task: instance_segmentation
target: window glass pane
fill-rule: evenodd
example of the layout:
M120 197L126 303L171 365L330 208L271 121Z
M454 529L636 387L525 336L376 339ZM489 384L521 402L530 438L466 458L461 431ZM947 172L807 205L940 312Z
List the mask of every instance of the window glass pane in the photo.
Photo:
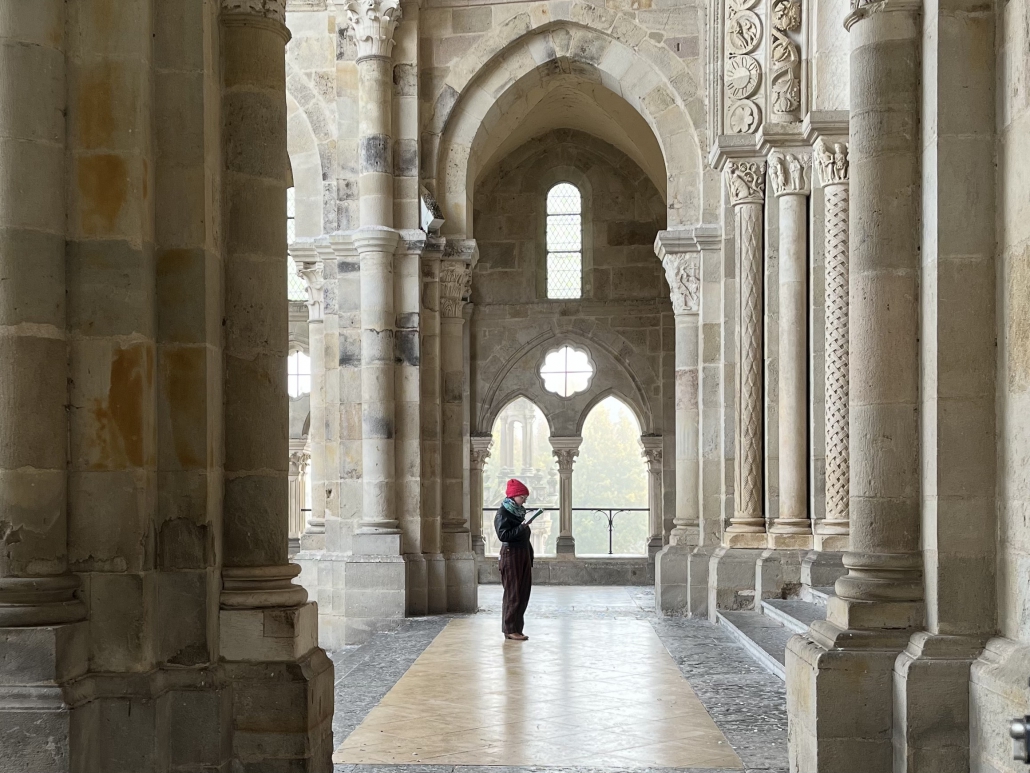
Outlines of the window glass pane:
M547 210L548 215L557 214L577 214L581 212L581 198L579 190L570 183L560 183L552 188L548 193Z
M547 218L547 247L549 252L579 252L582 248L582 228L580 215L552 215Z
M548 297L553 299L576 298L581 297L581 253L564 253L556 252L548 254L547 277Z
M547 297L551 299L573 299L582 297L582 237L581 194L575 186L569 183L559 183L549 190L547 200L546 239L547 261Z

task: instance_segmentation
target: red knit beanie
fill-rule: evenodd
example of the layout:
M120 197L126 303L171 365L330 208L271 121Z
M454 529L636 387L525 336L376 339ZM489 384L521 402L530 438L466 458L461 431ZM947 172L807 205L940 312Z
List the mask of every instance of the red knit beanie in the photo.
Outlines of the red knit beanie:
M512 479L507 482L506 491L506 496L509 498L513 498L517 496L528 496L529 492L528 488L523 483L516 479Z

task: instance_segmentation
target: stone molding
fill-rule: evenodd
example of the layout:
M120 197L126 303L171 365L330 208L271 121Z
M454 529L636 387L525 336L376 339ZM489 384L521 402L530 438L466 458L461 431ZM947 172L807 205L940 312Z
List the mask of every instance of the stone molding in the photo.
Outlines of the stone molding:
M801 58L799 41L802 28L802 0L772 0L769 53L770 67L770 110L773 122L799 122L802 99L801 90Z
M396 29L401 19L401 7L400 0L350 0L343 5L347 15L348 34L357 45L358 51L358 59L373 57L391 58L395 42L394 37Z
M268 19L285 25L286 7L286 0L221 0L221 10L223 15L230 15L253 16Z
M726 177L732 206L737 206L745 204L762 204L765 199L765 163L761 161L734 161L726 164Z
M831 146L820 137L815 146L815 160L819 173L820 182L824 186L844 184L849 184L849 165L847 144L841 142L835 143Z
M810 191L807 169L808 159L795 154L785 154L776 152L770 155L768 167L769 177L775 197L787 195L808 195Z
M454 260L442 260L439 275L440 315L444 318L462 318L464 305L470 293L472 277L471 266L468 262Z
M760 128L762 121L762 108L759 102L763 77L762 67L756 55L761 45L763 32L762 18L764 14L761 0L725 0L725 23L723 76L722 80L725 99L724 131L729 134L744 135L753 134Z

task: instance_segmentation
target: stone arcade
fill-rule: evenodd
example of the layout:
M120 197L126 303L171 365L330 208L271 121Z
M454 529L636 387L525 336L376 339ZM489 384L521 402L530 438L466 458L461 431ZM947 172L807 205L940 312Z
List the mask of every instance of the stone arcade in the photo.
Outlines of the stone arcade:
M514 452L492 442L498 416L520 398L542 411L554 460L555 547L537 569L552 584L653 584L657 614L725 625L785 680L792 773L996 773L1022 769L1009 758L1008 718L1030 713L1030 181L1030 3L1020 0L305 0L0 0L0 450L0 772L331 771L334 655L421 616L474 614L491 569L484 533L484 465ZM576 473L587 414L613 396L635 416L647 489L646 535L637 558L588 557L576 540ZM590 363L555 389L540 368L555 353Z

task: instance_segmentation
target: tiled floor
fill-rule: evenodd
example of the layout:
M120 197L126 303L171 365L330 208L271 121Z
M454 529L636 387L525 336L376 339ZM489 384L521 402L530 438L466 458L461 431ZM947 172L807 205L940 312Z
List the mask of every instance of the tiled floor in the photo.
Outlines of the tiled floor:
M527 619L528 643L506 642L499 634L500 588L481 586L478 616L410 619L400 630L376 636L369 644L332 654L337 665L336 773L509 773L547 768L548 773L620 771L715 773L723 769L784 773L786 764L782 682L760 670L722 629L702 621L655 617L653 592L646 588L535 588Z

